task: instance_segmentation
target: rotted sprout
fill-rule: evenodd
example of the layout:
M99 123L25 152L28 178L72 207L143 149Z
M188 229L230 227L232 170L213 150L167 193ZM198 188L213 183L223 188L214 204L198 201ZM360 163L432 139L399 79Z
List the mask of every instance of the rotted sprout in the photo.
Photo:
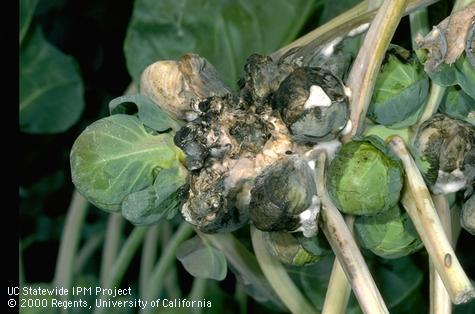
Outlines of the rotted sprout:
M384 142L380 139L374 136L371 136L352 141L343 145L329 166L327 180L328 192L337 207L344 213L358 215L374 215L388 210L397 204L402 187L403 177L403 171L399 161L387 148Z
M378 256L385 258L397 258L411 254L420 249L423 245L407 213L401 210L400 206L397 204L385 212L371 216L360 216L355 219L355 233L359 243L364 247L368 249Z
M274 108L280 111L283 120L289 129L294 139L300 142L314 143L336 139L346 126L349 117L348 100L342 82L330 72L324 69L317 67L300 67L295 70L289 75L285 79L280 85L274 96Z
M293 156L289 156L278 160L268 167L256 178L254 186L251 191L250 208L250 217L255 227L263 231L290 231L302 230L306 236L312 236L316 234L318 213L320 208L320 203L316 193L315 183L312 170L304 159Z
M190 119L190 106L191 106L208 97L215 96L223 96L231 92L220 79L215 67L205 59L195 54L186 54L177 61L169 60L156 62L148 66L141 75L140 88L140 92L149 97L165 111L178 119L186 120Z
M466 200L463 206L461 216L460 218L461 226L466 230L473 235L475 235L475 194L474 194L467 200Z
M376 123L395 128L404 128L416 123L419 116L428 96L429 84L429 79L422 66L415 54L401 47L393 45L387 52L379 74L376 80L373 96L368 109L368 117Z
M475 179L475 129L473 125L441 114L437 114L421 125L417 133L414 144L414 150L416 163L424 178L429 188L436 194L445 194L454 192L471 186Z
M292 266L303 266L310 265L317 262L330 253L330 249L327 243L318 236L308 238L295 233L279 232L265 232L264 237L267 250L275 257L279 259L284 264Z

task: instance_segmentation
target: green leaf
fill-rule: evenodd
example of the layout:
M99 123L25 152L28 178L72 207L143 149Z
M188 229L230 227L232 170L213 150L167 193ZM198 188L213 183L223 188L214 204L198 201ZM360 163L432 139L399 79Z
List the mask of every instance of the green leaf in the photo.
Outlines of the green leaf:
M143 190L152 185L159 170L170 168L180 158L182 153L174 145L172 136L168 133L164 134L154 135L147 132L144 126L136 116L117 114L97 121L86 128L76 140L71 151L71 169L73 182L82 195L98 207L105 210L116 211L120 210L123 199L130 194Z
M176 213L176 209L181 205L182 197L182 190L186 182L187 171L177 160L171 168L161 170L158 174L153 185L143 190L131 194L126 197L122 203L122 215L131 222L136 225L148 225L156 223L165 215L169 213Z
M415 55L404 49L393 45L392 48L387 54L387 60L383 65L381 71L378 76L375 85L374 93L368 109L368 117L376 123L395 128L405 128L416 123L426 101L428 95L429 85L429 79Z
M224 254L220 251L212 246L205 243L198 237L195 237L182 243L178 249L176 254L177 258L188 272L194 277L218 280L222 280L226 277L227 271L227 263Z
M109 104L109 109L111 114L124 113L124 114L136 111L138 112L138 117L142 122L146 126L157 131L162 132L171 129L178 131L181 127L181 125L160 108L160 104L156 104L148 97L141 94L137 94L135 95L128 95L119 97L112 100ZM132 105L132 109L130 105L131 103L136 105Z
M462 90L461 90L456 87L449 87L446 92L442 101L439 107L440 112L457 119L463 120L475 126L475 99L472 98Z
M456 73L455 75L458 83L464 91L466 93L475 99L475 70L469 62L465 54L464 54L455 62Z
M19 120L21 130L28 133L45 133L49 134L63 132L69 128L79 119L84 107L83 92L83 84L75 60L71 57L64 54L46 41L40 29L36 29L32 36L21 50L20 57L20 91Z
M229 86L234 86L239 77L247 57L253 53L269 54L293 39L316 7L317 1L307 0L296 0L292 1L280 0L257 1L249 0L196 0L192 1L180 0L136 0L132 18L127 34L124 47L128 69L135 82L139 82L141 72L150 64L159 60L177 59L184 54L191 52L196 53L206 58L213 64Z
M27 32L31 22L33 14L35 10L37 3L38 5L39 0L20 0L19 15L19 40L20 46Z

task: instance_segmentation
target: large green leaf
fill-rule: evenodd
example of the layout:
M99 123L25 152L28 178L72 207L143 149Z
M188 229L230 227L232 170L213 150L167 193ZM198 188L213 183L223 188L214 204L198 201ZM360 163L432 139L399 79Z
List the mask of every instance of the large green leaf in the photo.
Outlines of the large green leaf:
M235 86L246 59L251 53L259 53L268 54L294 39L301 27L320 1L308 0L264 0L260 1L248 0L164 0L160 1L150 0L136 0L133 15L127 34L124 48L127 61L127 66L135 82L139 81L140 74L148 65L158 60L175 59L188 52L194 52L206 58L213 64L229 86Z
M65 131L78 120L84 108L83 93L83 85L76 62L73 58L64 54L46 41L40 29L36 29L29 40L25 42L20 53L20 91L19 120L21 130L30 133L56 133Z
M137 117L119 114L99 120L87 127L76 140L71 151L71 169L73 181L80 193L97 206L105 210L116 211L121 208L121 204L125 197L132 193L142 190L152 185L158 172L162 169L170 168L180 157L182 153L174 146L172 136L168 133L156 135L148 133L143 125Z
M177 258L188 272L195 277L218 280L222 280L226 277L227 271L227 263L224 254L220 251L212 246L205 243L198 237L195 237L182 243L178 249L176 254Z
M33 14L37 4L38 4L39 0L20 0L19 7L19 41L21 46L22 41L26 34L31 22Z

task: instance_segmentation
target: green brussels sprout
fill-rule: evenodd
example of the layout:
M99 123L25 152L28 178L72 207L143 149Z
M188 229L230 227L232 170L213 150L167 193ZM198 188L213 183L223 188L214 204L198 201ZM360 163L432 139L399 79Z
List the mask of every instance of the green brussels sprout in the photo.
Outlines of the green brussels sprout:
M294 233L278 232L266 232L264 235L266 246L269 252L283 263L287 265L296 266L303 266L312 264L320 260L331 252L327 244L320 237L316 236L309 238Z
M374 136L370 136L360 139L356 139L342 146L329 166L327 178L327 183L329 194L337 207L344 213L358 215L373 215L388 210L398 202L403 182L403 170L399 160L386 146L382 140Z
M285 79L280 85L274 96L274 108L280 111L282 119L290 131L294 139L300 142L314 143L336 139L340 133L345 127L349 117L348 100L345 94L344 87L341 81L330 72L321 68L315 67L300 67L295 70L289 75Z
M466 230L473 235L475 235L475 194L473 194L464 204L462 210L461 216L460 218L461 226Z
M392 46L386 54L386 58L382 65L381 70L376 80L373 96L369 106L367 116L376 123L395 128L405 128L416 123L421 113L427 97L429 88L429 79L416 55L403 48L396 46Z
M356 237L361 245L380 257L387 258L397 258L411 254L421 248L423 244L418 235L407 213L401 210L398 204L397 204L385 212L371 216L360 216L356 218L354 227Z
M455 192L469 186L475 180L475 128L470 124L441 114L437 114L421 125L417 132L414 144L414 154L417 165L432 192L438 194L445 194Z
M439 112L451 117L457 119L463 120L475 126L475 100L467 94L457 86L448 87L439 107Z
M316 194L316 187L312 170L305 160L295 156L285 156L263 170L263 171L255 180L255 184L251 191L251 196L249 208L250 217L255 227L263 231L296 231L300 229L307 236L311 236L317 233L317 216L319 209L319 200Z

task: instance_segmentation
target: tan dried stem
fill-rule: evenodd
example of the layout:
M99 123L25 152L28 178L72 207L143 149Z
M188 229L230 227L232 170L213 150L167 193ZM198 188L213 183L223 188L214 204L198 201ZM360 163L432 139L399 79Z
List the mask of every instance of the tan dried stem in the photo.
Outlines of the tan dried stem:
M316 176L317 188L317 193L320 198L322 206L321 210L322 224L322 229L342 267L356 297L364 313L389 313L382 297L378 290L366 263L342 215L332 202L325 187L325 175L326 153L322 151L318 156L318 164Z
M405 172L405 189L403 192L402 203L409 215L430 257L448 292L453 303L458 304L464 303L475 297L475 291L466 274L462 268L446 235L444 229L435 209L431 196L420 172L408 151L404 142L399 136L394 136L389 139L389 145L396 155L401 159Z

